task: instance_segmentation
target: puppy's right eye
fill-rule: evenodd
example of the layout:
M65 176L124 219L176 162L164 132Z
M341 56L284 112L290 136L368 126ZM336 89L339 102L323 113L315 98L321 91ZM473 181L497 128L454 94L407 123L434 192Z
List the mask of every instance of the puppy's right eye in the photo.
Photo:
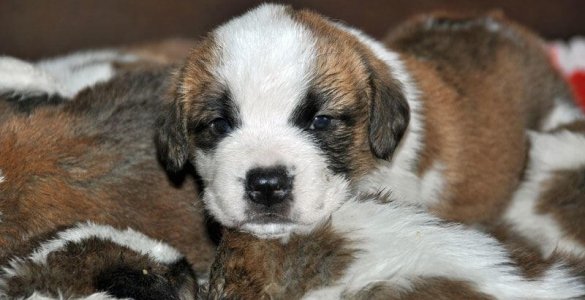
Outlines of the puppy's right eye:
M217 118L215 119L209 123L210 129L214 134L221 136L225 135L231 132L232 131L232 127L231 125L226 119L222 118Z

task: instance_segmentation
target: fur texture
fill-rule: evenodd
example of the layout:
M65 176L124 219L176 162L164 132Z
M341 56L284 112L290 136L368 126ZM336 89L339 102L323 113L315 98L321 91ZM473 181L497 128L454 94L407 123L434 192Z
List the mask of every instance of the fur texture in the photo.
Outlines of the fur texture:
M211 32L195 49L176 77L172 90L174 101L161 121L157 140L161 157L171 169L179 169L188 161L194 164L203 181L203 202L219 223L269 238L286 238L287 234L307 232L329 216L348 192L392 192L401 201L421 205L445 219L469 223L496 221L518 185L526 162L526 129L541 131L557 118L548 113L556 101L569 104L570 91L550 63L541 41L529 31L496 15L465 17L437 14L418 17L397 28L383 45L359 31L311 12L278 5L262 5ZM255 205L249 195L245 174L255 168L285 168L292 181L292 188L286 201L276 207Z
M382 299L414 299L434 296L476 299L570 299L585 296L585 287L581 277L574 277L571 270L560 262L552 263L538 276L529 278L521 275L521 271L509 257L507 250L493 238L483 233L455 224L445 223L415 207L388 200L380 195L346 202L332 216L329 222L307 236L292 236L290 241L284 244L275 240L263 240L244 233L228 232L221 244L212 271L209 292L212 299L230 298L253 299L367 299L371 297Z
M131 229L121 230L108 226L84 223L57 232L44 234L28 242L27 249L22 249L18 254L0 259L0 298L19 299L90 299L98 299L98 293L103 293L103 299L194 299L197 288L195 276L188 262L173 248L163 243L151 239Z

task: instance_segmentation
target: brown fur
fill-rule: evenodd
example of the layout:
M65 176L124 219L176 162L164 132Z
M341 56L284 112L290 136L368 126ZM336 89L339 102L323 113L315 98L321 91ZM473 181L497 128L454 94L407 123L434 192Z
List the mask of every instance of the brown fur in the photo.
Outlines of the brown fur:
M552 132L559 132L565 130L566 130L577 133L585 134L585 121L576 121L566 124L564 124L552 130Z
M394 30L385 43L400 54L420 91L423 147L415 170L421 178L436 162L443 166L444 188L437 197L438 203L432 210L445 219L467 223L490 222L497 218L517 187L525 169L527 152L526 129L539 130L555 99L562 101L570 99L570 91L550 62L541 40L525 29L494 14L465 17L437 14L417 17ZM379 158L391 159L392 151L402 136L403 128L408 121L408 108L404 102L402 87L391 75L387 66L353 36L334 26L313 12L289 10L291 16L309 28L317 37L316 76L310 86L325 95L327 100L321 112L334 115L340 111L348 113L352 122L341 124L322 140L333 169L346 173L355 183L379 165ZM218 97L222 89L210 73L209 67L220 62L214 53L214 42L211 36L193 51L177 80L175 91L176 104L162 129L162 153L177 167L192 156L197 142L205 140L205 131L197 137L186 127L209 123L215 114L206 108L210 98ZM382 99L381 94L389 96Z
M316 73L314 85L317 89L327 91L329 100L326 105L325 111L331 111L334 116L337 111L349 110L354 112L356 126L351 127L352 144L348 146L347 160L350 178L357 180L377 166L376 158L372 154L372 147L377 147L370 140L372 118L375 110L383 110L371 108L375 105L386 106L393 104L384 102L377 105L376 101L391 101L395 102L404 99L377 99L378 90L382 85L398 94L402 93L400 84L390 75L387 65L375 56L373 52L348 33L333 26L321 16L308 10L302 10L293 15L297 20L308 26L317 38L317 61L315 67ZM373 140L383 140L388 139L388 132L392 128L384 128L385 132L381 131L377 132ZM394 119L399 117L395 114Z
M121 227L129 226L156 239L164 240L180 250L198 270L204 271L213 257L213 247L207 238L201 209L193 204L198 191L189 175L178 185L172 182L157 161L153 141L154 121L163 104L162 97L166 88L166 69L122 76L107 83L81 93L73 101L54 107L40 107L29 116L14 115L0 124L0 168L6 179L0 186L0 211L2 215L0 225L0 256L9 255L6 249L40 233L80 221L89 220Z
M504 245L510 255L511 258L519 268L523 276L529 279L535 279L539 278L556 262L558 262L558 257L551 257L547 259L543 258L539 249L535 244L510 230L509 225L505 224L500 224L490 228L487 230Z
M488 295L482 293L474 289L472 285L463 281L459 281L441 278L425 278L415 282L412 289L400 291L383 284L376 284L368 288L363 289L354 295L348 296L347 299L360 300L383 300L458 300L493 300L494 298Z
M98 292L107 292L113 296L125 296L116 294L115 288L119 288L119 283L131 280L123 277L129 274L136 274L133 283L142 293L147 292L153 293L150 298L163 295L169 299L178 299L178 294L187 295L193 299L197 290L197 283L194 275L187 263L180 260L170 265L165 265L154 261L147 256L111 242L95 238L90 238L79 242L66 244L64 248L59 251L51 253L44 264L39 264L27 258L43 242L47 242L56 237L56 232L40 235L27 242L26 246L20 249L18 254L14 253L10 259L17 262L10 266L7 259L0 261L0 266L9 269L16 266L17 275L6 277L0 292L11 298L27 298L35 291L45 296L69 298L83 297ZM126 291L133 291L128 284ZM0 270L0 278L4 277Z
M394 30L386 40L387 46L405 54L407 66L422 91L422 113L425 132L424 146L419 164L419 171L422 175L435 162L441 162L445 167L444 177L447 185L441 195L442 202L436 208L440 216L450 220L466 222L490 221L497 217L517 186L525 166L526 148L525 129L540 130L541 125L555 98L570 99L570 91L550 63L542 42L533 33L496 15L467 17L439 14L417 17ZM496 32L488 31L487 26L500 26Z
M548 181L543 183L543 193L538 201L537 212L544 214L550 214L560 226L568 238L579 242L585 245L585 206L585 167L581 167L573 170L568 170L556 171Z
M354 252L349 241L345 240L341 235L334 233L329 226L318 229L309 236L293 236L288 243L284 244L277 240L267 240L259 239L249 234L232 231L226 231L218 250L216 258L211 270L209 289L199 297L207 299L299 299L309 290L330 284L341 276L346 268L353 259Z
M256 238L246 233L227 231L218 249L216 259L211 270L209 286L199 295L200 299L299 299L309 291L330 285L341 276L353 259L354 250L351 242L343 239L342 235L334 232L328 226L303 237L295 236L285 245L276 240L265 240ZM344 295L344 299L430 299L474 299L481 300L494 298L477 291L470 283L443 278L421 278L415 281L411 289L398 288L383 284L374 284L354 293Z

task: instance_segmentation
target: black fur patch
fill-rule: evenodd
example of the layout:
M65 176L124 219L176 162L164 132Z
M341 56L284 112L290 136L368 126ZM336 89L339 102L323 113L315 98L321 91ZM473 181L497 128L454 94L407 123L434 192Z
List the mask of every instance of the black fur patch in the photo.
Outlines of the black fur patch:
M40 106L49 105L58 105L68 101L68 99L58 94L48 94L24 95L16 93L4 93L6 94L0 95L0 99L4 99L15 107L16 111L27 114L30 114L36 108Z
M220 118L225 119L234 130L240 125L239 114L237 107L230 97L229 93L226 93L221 96L212 98L206 101L203 109L199 111L196 116L189 118L187 126L187 130L189 134L195 136L194 141L197 148L207 151L213 150L217 145L225 136L217 135L210 129L210 123L214 120Z
M157 119L156 125L155 141L159 159L168 170L174 172L180 172L187 160L188 156L188 146L184 130L181 122L179 116L178 108L173 105L169 105L163 110L163 114Z
M321 112L326 105L329 96L321 93L311 92L294 110L289 121L293 125L304 130L305 133L323 152L327 156L329 168L336 174L348 175L351 171L350 164L350 157L347 152L354 140L352 129L355 124L355 113L357 108L350 109L336 108L332 111L323 113L332 117L331 125L325 130L309 130L309 127L314 117Z
M138 300L152 300L167 299L171 300L180 299L179 292L184 285L189 283L187 278L196 278L186 259L183 259L172 264L166 274L157 274L149 272L149 270L140 270L127 266L117 266L100 273L95 280L95 285L97 290L106 292L114 297L123 298L130 298ZM195 286L192 289L197 290Z
M410 109L403 93L401 85L391 77L385 74L380 74L375 70L364 60L364 61L370 72L369 82L372 90L372 97L370 109L369 126L369 140L372 151L377 158L390 160L395 150L401 140L408 126L410 119Z

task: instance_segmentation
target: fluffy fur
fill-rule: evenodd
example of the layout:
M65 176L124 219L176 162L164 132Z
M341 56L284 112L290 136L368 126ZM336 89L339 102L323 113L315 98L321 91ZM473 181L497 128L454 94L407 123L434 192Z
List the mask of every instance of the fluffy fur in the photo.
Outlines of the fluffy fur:
M168 175L157 161L153 142L154 122L163 104L169 73L164 61L166 45L157 45L153 48L125 49L126 53L140 50L140 55L159 53L152 59L118 60L121 51L109 51L75 54L35 64L15 64L18 68L9 71L23 74L21 82L31 82L33 86L21 85L17 82L7 85L9 92L0 97L0 224L0 299L194 299L196 290L194 270L202 273L206 271L213 255L213 244L209 239L203 213L192 201L197 192L195 183L189 171ZM55 92L35 75L41 68L75 91L66 97L56 96ZM87 220L109 225L73 224ZM136 230L117 230L130 226Z
M386 202L386 197L376 196L349 200L333 213L331 221L307 236L292 236L289 243L283 244L274 240L263 240L241 233L228 232L220 247L216 262L212 271L209 290L211 298L232 297L246 299L291 299L295 298L316 299L366 299L373 297L379 299L416 299L428 293L462 299L570 299L585 296L585 286L580 278L574 277L569 269L560 262L553 263L539 276L530 279L523 277L505 248L493 238L481 232L455 224L443 222L418 208L394 201Z
M159 241L155 241L132 229L120 230L107 226L88 223L82 223L69 228L30 239L27 246L11 256L0 259L0 298L21 299L175 299L193 299L197 290L195 276L187 261L177 250Z
M525 129L544 130L556 117L548 112L557 100L569 106L570 92L550 63L541 41L530 32L496 15L465 17L432 15L415 18L396 29L384 45L357 30L310 12L277 5L263 5L215 29L195 48L187 62L178 73L172 90L174 101L161 121L157 140L161 157L171 169L179 169L188 161L194 164L203 181L203 201L210 212L220 223L270 238L285 237L292 232L306 232L328 217L348 192L392 192L401 201L421 205L445 219L471 223L494 221L498 217L519 183L526 160ZM278 206L259 206L251 201L245 174L256 168L284 168L292 183L291 195ZM316 128L312 123L324 116L329 118L326 128Z
M519 188L503 217L504 222L510 225L513 230L539 247L542 255L547 258L556 253L560 253L581 259L585 256L585 236L583 230L583 204L585 200L585 156L582 151L585 147L585 131L572 129L571 126L580 126L573 122L568 128L561 128L549 133L530 133L531 140L530 161L525 180Z

